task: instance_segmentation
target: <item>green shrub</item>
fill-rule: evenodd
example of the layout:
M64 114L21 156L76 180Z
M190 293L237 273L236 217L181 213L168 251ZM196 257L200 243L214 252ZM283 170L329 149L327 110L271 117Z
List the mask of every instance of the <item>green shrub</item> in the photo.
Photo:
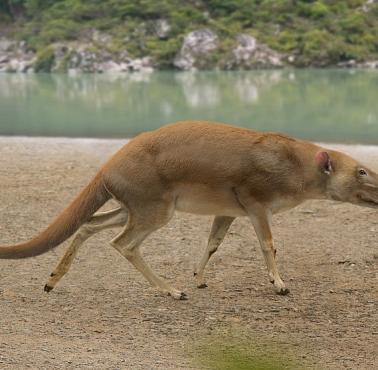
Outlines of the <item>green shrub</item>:
M44 51L49 44L66 40L87 39L93 29L105 31L113 37L112 45L100 45L116 55L118 51L126 49L132 57L152 56L162 68L167 68L171 65L185 35L192 30L208 27L218 33L220 45L227 45L227 40L234 40L237 33L249 33L272 48L282 52L295 53L300 66L332 64L350 58L361 60L378 59L378 4L371 4L367 13L360 8L367 0L198 0L194 1L168 0L13 0L6 2L0 0L0 19L11 20L14 15L10 14L9 3L17 4L19 19L14 28L18 39L24 39L31 48L37 51ZM154 22L162 18L166 19L172 27L165 40L158 40L154 32ZM213 55L210 64L219 63L230 50L221 47Z
M296 33L285 30L285 31L281 32L276 39L277 42L275 43L274 47L278 50L286 52L289 52L295 50L298 46L298 36Z
M341 19L339 23L344 31L348 32L349 33L356 33L360 34L361 33L367 28L363 14L360 12L353 12L345 17L345 18Z
M173 61L176 55L179 51L181 47L182 42L182 38L172 38L168 40L164 40L152 39L146 43L146 47L150 54L156 61L160 68L164 69L173 67Z
M305 33L302 38L301 43L301 56L297 59L305 65L326 65L332 62L337 62L339 52L338 51L339 47L337 38L333 35L324 30L312 30Z
M38 53L37 55L37 59L34 65L35 72L50 72L55 60L55 56L54 51L52 47L48 47Z
M325 16L329 14L329 9L326 4L325 4L321 1L317 1L311 5L310 10L310 16L314 18L320 18Z
M73 40L78 36L78 32L80 28L76 22L70 20L62 19L55 19L57 20L52 20L46 23L42 29L39 35L42 44L47 45L51 43L64 40Z

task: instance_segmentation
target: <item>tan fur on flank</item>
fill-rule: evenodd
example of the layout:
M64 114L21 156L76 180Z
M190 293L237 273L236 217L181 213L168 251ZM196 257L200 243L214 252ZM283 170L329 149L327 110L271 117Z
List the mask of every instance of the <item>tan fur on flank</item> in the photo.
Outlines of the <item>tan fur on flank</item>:
M185 299L185 294L175 289L154 273L141 256L139 247L146 237L169 222L175 211L180 211L215 216L206 250L195 272L198 287L205 287L204 270L209 259L221 243L235 217L244 216L249 218L254 227L260 243L268 269L269 278L278 294L287 294L288 290L278 273L270 225L272 214L294 207L308 199L330 199L378 208L378 175L344 154L280 134L260 132L217 123L198 121L188 121L165 126L157 130L139 135L122 148L105 164L92 181L46 230L30 241L12 246L0 246L0 259L15 259L35 256L44 253L57 246L76 232L74 239L46 285L45 290L50 291L68 270L79 247L87 238L106 228L123 227L119 235L111 241L112 245L138 269L153 286L177 299ZM117 200L121 207L108 212L94 213L110 198Z

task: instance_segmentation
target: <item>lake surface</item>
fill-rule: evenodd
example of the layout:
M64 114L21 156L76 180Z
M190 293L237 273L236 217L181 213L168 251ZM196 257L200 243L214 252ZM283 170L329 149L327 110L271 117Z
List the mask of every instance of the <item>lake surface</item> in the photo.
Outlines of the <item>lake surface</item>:
M0 74L0 135L94 137L130 137L140 132L153 129L170 122L188 119L214 120L267 131L281 131L295 136L317 141L378 144L378 71L368 70L277 70L272 71L218 72L161 72L112 75L86 75Z

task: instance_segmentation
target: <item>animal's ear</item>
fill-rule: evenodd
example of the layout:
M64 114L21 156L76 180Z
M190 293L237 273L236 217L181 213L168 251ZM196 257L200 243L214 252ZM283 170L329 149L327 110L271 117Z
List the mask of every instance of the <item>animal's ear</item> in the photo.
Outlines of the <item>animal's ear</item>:
M324 173L328 175L332 172L332 166L331 159L328 153L323 151L324 152L318 152L315 157L315 160L320 170Z

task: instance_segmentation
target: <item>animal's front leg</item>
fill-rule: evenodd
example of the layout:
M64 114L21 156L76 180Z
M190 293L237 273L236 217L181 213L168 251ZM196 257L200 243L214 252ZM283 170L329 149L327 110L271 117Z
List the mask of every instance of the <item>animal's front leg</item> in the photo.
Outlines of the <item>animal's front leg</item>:
M268 270L269 277L270 281L274 286L277 294L284 295L289 294L289 289L286 287L279 274L276 263L275 258L276 251L274 247L272 236L270 228L269 215L261 213L257 214L251 214L250 218L255 230L258 237Z
M249 198L248 196L244 197L240 194L238 194L238 199L246 211L253 225L258 238L268 270L270 282L274 285L276 293L281 295L285 295L289 293L289 289L286 287L279 274L276 263L275 258L276 251L274 247L270 224L271 212L263 206L264 205Z

